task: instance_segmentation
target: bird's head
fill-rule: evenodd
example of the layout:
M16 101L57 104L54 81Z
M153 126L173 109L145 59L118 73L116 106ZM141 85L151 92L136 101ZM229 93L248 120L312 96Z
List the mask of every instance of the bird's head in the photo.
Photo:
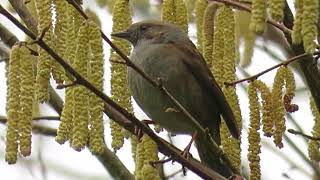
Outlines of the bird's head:
M130 42L135 46L144 40L155 43L166 43L172 41L177 42L175 41L183 40L186 38L188 38L186 34L180 30L178 26L157 21L150 20L148 21L144 21L132 24L127 30L120 32L112 33L111 35L115 37L124 39Z

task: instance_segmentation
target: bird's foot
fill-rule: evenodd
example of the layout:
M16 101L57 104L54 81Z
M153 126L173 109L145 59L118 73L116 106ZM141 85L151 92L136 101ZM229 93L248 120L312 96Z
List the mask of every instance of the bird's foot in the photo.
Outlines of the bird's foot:
M136 136L139 142L140 142L143 135L143 131L137 126L135 126L134 129L134 133ZM151 124L155 124L155 122L151 120L141 120L141 122L148 126Z
M192 134L192 137L190 141L186 147L184 149L181 154L181 155L187 159L188 159L193 156L192 155L190 152L190 149L193 143L197 136L197 132L196 132ZM183 166L182 165L182 170L184 175L186 175L186 171L187 172L185 167Z

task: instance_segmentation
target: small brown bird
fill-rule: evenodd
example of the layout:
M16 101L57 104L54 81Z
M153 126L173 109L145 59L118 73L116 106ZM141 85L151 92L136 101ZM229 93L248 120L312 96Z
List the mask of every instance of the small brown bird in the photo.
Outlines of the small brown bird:
M223 117L233 137L238 138L240 133L232 111L226 100L225 96L219 87L201 55L185 33L180 30L177 26L156 21L143 21L132 25L125 31L112 34L112 36L128 40L133 44L134 48L130 59L149 76L153 79L161 78L163 84L168 90L197 121L203 129L208 129L211 135L218 145L220 145L220 130L221 116ZM135 71L129 67L128 72L128 85L134 99L144 112L153 120L169 131L178 134L192 134L199 131L199 126L192 121L181 112L177 111L174 104L158 89L154 87ZM203 134L199 134L195 140L201 161L208 166L226 177L232 175L231 170L223 164L217 155L208 148L209 144Z

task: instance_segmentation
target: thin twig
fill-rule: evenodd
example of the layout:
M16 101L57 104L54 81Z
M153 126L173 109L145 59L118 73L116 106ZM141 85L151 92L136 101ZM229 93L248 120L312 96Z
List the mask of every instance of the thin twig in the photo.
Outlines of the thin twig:
M265 70L254 75L247 78L246 78L232 82L225 82L223 83L227 86L233 86L239 83L246 81L251 81L256 79L260 76L268 72L281 66L286 66L291 63L300 59L301 58L306 57L310 55L309 53L305 53L293 57L283 62L273 66ZM313 55L319 54L319 52L317 52Z
M320 137L315 137L308 135L305 134L299 131L292 129L288 129L287 131L292 134L296 135L300 135L310 140L320 141Z
M67 71L75 77L79 82L79 83L87 88L92 92L99 97L106 103L106 107L108 111L106 113L110 118L119 120L120 123L127 122L131 122L141 128L143 132L147 134L152 140L156 142L159 148L159 151L168 156L173 158L180 163L201 177L205 179L219 179L224 180L226 179L214 171L203 165L199 162L191 158L189 160L181 155L181 151L161 138L156 135L151 129L141 122L134 116L119 105L113 101L107 95L100 91L83 77L75 70L40 38L36 43L42 48ZM14 24L33 40L37 40L37 36L28 29L15 18L0 5L0 13L2 14ZM133 129L127 128L133 134Z
M236 2L238 1L224 0L210 0L208 1L213 1L222 3L226 5L232 6L241 10L248 11L246 12L251 12L251 8L244 4L245 3ZM269 19L267 19L266 22L274 26L285 33L291 33L291 30L282 24L276 22L276 21Z

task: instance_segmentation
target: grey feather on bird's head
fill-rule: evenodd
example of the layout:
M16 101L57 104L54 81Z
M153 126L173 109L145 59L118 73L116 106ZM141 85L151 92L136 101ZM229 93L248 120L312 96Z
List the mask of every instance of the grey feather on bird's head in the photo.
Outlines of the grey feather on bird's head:
M188 40L188 36L183 31L182 32L178 26L171 24L164 23L160 21L153 20L149 20L147 21L143 21L136 23L132 24L127 30L121 32L113 33L112 36L128 40L130 42L135 46L142 40L146 40L150 42L151 43L162 43L175 42L184 41Z

